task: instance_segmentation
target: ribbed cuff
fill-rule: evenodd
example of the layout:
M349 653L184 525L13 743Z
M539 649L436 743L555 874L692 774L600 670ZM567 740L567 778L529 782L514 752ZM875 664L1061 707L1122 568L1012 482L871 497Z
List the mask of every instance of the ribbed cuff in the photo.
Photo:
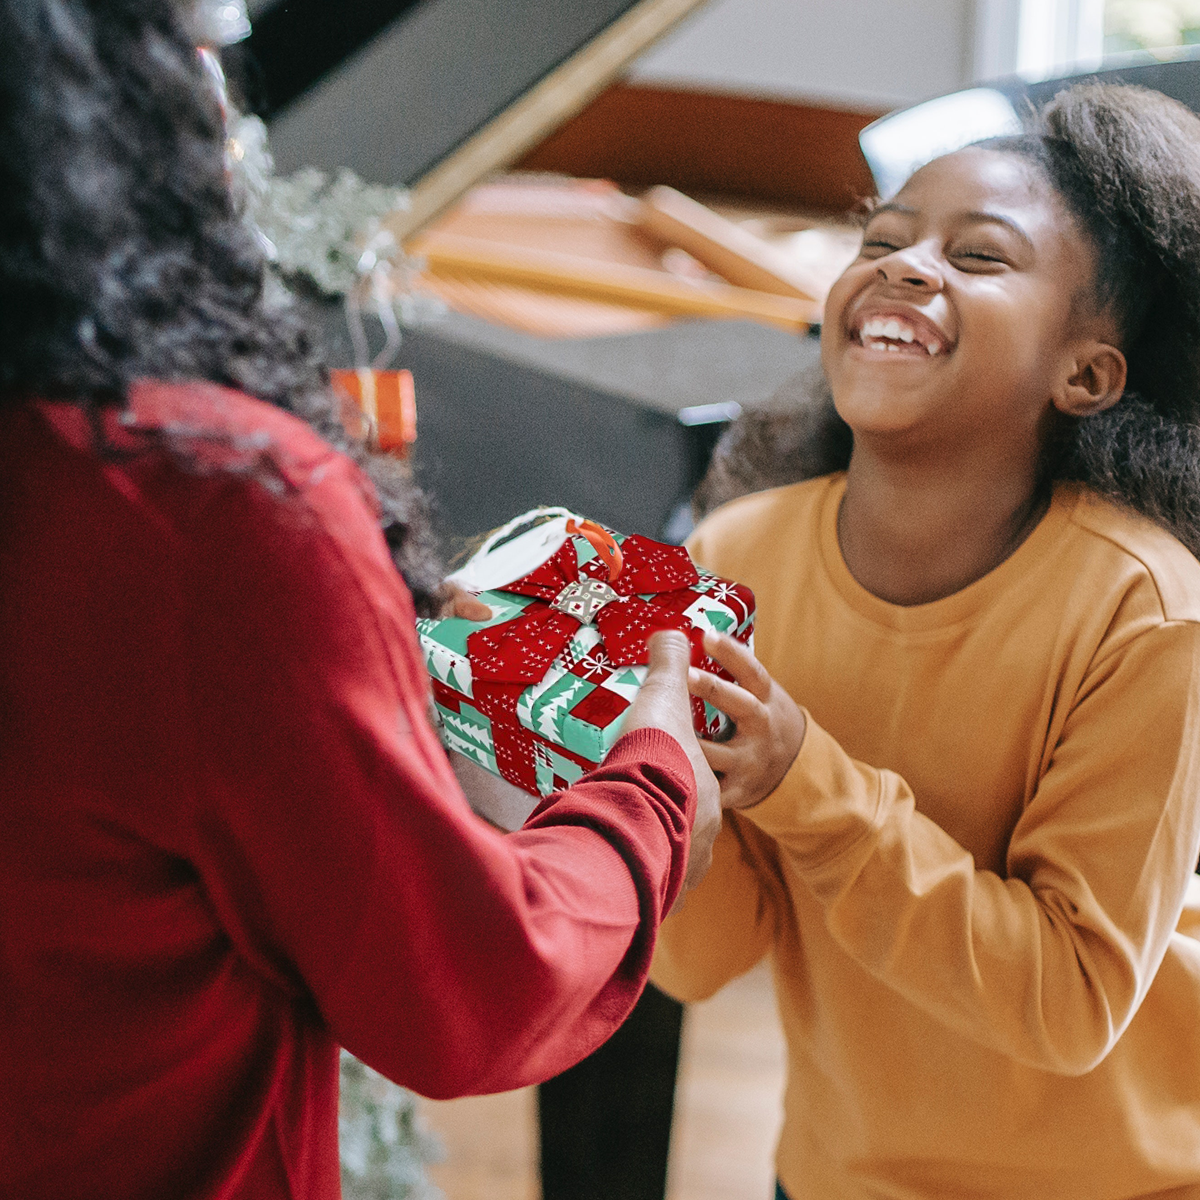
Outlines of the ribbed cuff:
M601 764L601 768L641 764L652 766L676 777L686 798L684 807L690 824L695 812L697 793L696 779L690 760L680 744L673 736L658 728L641 728L622 735L613 746Z
M818 875L826 864L832 864L880 828L882 812L881 772L849 757L839 744L805 712L807 728L801 749L778 788L759 803L741 811L741 815L787 849L793 862L803 873Z

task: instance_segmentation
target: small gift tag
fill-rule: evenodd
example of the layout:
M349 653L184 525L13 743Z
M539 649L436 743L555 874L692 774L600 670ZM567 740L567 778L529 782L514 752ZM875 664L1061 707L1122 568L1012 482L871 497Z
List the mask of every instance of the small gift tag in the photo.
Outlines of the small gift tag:
M568 584L556 598L552 605L556 610L576 619L582 624L591 625L605 605L621 598L609 585L598 580L587 580Z

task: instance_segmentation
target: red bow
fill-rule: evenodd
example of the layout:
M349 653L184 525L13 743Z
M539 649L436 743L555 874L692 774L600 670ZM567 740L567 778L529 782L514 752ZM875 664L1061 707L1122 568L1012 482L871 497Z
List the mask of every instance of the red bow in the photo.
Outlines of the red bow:
M607 583L617 595L594 616L607 654L615 667L647 663L646 640L650 633L663 629L679 629L691 633L691 623L682 612L695 599L687 592L700 578L685 549L635 535L625 538L620 547L623 563L619 576L611 580L603 559L595 558L580 566L571 536L545 564L500 590L537 598L520 615L507 622L472 632L467 643L473 679L490 683L532 683L540 680L583 622L551 606L569 585L593 580ZM679 593L652 604L642 599L640 594Z

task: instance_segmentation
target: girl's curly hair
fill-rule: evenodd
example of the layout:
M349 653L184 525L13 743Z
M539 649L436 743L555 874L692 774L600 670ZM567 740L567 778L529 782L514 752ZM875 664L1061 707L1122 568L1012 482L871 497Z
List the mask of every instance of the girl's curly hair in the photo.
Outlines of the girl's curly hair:
M1108 411L1082 419L1061 418L1044 456L1045 478L1076 480L1162 524L1200 558L1200 117L1160 93L1133 86L1091 84L1074 86L1058 94L1019 136L991 139L977 145L1026 158L1052 187L1094 247L1096 262L1091 298L1096 310L1115 316L1129 372L1125 396ZM745 413L724 435L698 499L704 510L744 492L846 468L853 438L834 410L825 380L814 376L801 380L790 404Z
M34 394L69 399L86 406L123 404L135 379L202 379L234 387L295 413L363 465L380 495L385 536L419 606L427 610L440 584L440 573L423 498L402 463L369 454L345 434L314 338L290 304L269 300L262 254L237 214L225 174L225 127L216 94L198 59L186 8L175 0L0 0L0 406Z

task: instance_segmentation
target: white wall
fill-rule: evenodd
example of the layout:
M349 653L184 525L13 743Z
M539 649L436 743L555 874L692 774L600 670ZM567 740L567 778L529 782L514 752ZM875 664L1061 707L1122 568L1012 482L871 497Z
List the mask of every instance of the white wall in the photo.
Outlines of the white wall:
M700 87L769 97L810 99L853 108L885 108L902 105L964 86L974 77L976 0L710 0L709 4L636 62L629 78L635 84Z

